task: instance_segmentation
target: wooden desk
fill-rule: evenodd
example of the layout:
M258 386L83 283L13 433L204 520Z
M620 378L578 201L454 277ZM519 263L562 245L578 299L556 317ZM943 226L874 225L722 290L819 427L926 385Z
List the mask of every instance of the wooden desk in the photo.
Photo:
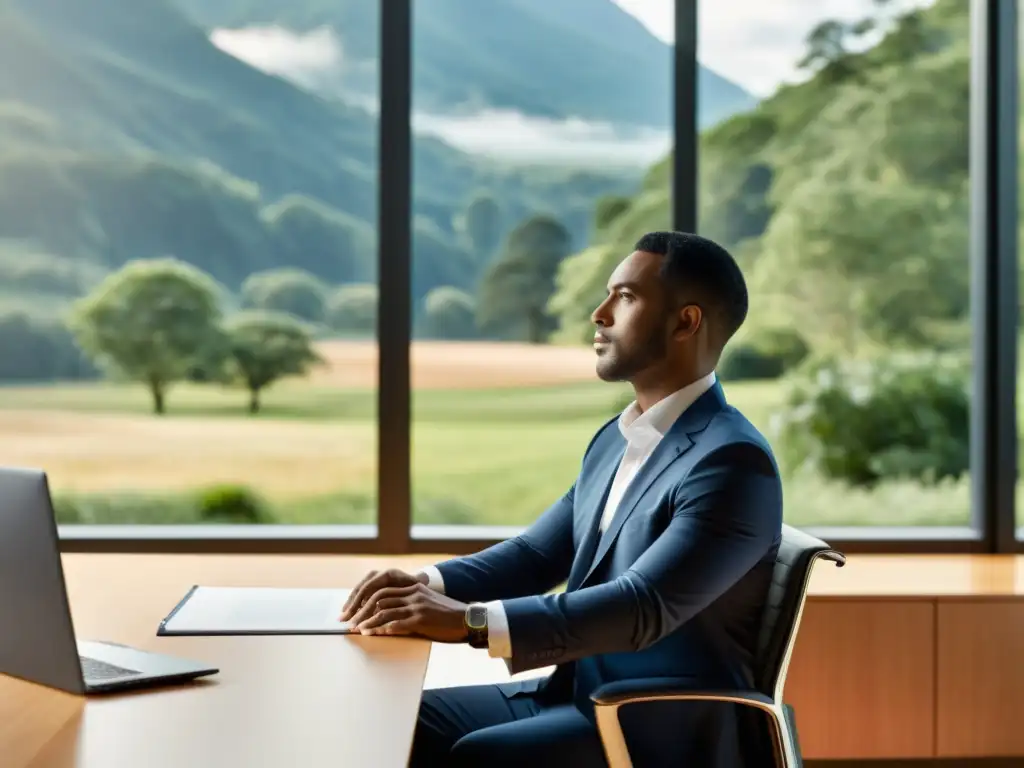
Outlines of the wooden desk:
M354 557L75 555L63 556L73 614L79 639L103 639L210 662L220 667L220 674L186 686L82 698L0 675L0 763L6 768L147 768L268 767L361 765L406 766L430 649L429 642L405 638L317 637L156 638L157 623L193 583L225 585L350 586L377 561Z
M804 754L808 758L1024 758L1024 729L1018 727L1024 696L1024 557L965 555L852 555L844 569L819 564L814 574L786 688L786 699L795 706Z

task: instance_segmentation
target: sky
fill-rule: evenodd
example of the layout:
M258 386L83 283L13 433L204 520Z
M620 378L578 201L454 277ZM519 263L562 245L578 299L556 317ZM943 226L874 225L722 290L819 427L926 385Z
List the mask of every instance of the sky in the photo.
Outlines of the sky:
M703 64L758 96L769 96L779 84L801 79L795 65L803 53L806 36L816 24L825 19L854 20L862 18L871 11L873 0L705 0L699 4L698 33L698 58ZM651 32L666 42L672 42L674 35L674 0L612 0L644 23ZM900 5L930 5L932 0L898 0Z

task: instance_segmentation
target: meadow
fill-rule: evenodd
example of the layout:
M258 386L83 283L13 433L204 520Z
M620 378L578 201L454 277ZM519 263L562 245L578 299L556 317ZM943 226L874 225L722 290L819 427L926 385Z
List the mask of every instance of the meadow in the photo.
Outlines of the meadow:
M169 393L167 415L152 416L147 392L140 385L103 382L0 388L0 463L46 468L64 521L103 523L195 523L195 494L220 486L242 486L260 496L279 523L370 523L376 519L376 344L331 341L319 345L327 364L305 379L284 381L265 391L263 412L250 417L244 391L210 385L178 384ZM573 482L584 449L596 428L616 412L628 390L596 380L590 349L503 343L416 342L412 352L413 413L412 440L414 523L426 524L527 525ZM871 491L851 489L812 475L788 472L785 483L785 517L794 525L967 525L970 488L966 480L929 489L912 482L886 483ZM784 389L776 382L725 383L726 397L772 439L771 418L783 402Z

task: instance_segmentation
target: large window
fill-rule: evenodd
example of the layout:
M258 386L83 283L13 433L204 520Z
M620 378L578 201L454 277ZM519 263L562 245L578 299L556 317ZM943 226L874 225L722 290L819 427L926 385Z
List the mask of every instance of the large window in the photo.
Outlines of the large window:
M797 526L925 526L924 539L940 528L969 526L970 334L969 187L970 4L961 0L821 3L808 0L762 3L723 0L700 4L699 57L701 63L746 90L748 101L723 116L700 120L699 231L728 246L743 263L751 291L751 314L718 370L728 398L757 424L773 442L786 477L786 520Z
M672 147L674 2L653 2L415 0L413 4L413 95L415 221L413 234L412 451L412 522L418 526L525 526L566 491L578 472L580 459L595 430L627 402L627 391L596 379L589 315L603 298L607 276L642 232L671 227L669 153ZM714 107L735 102L743 94L734 84L715 80L704 98Z
M1013 137L987 99L1004 105L1011 38L994 42L1013 5L959 0L722 0L696 6L682 0L341 0L337 3L11 0L0 11L0 464L46 469L62 523L91 525L68 536L150 535L201 523L260 523L254 537L373 537L354 549L424 549L418 536L490 540L529 523L571 484L593 431L630 401L630 388L596 379L589 319L612 269L647 230L690 226L727 246L744 266L752 310L718 369L728 397L771 439L785 477L787 522L829 529L832 543L882 536L957 539L973 524L981 540L947 547L1010 549L1013 421L1008 355L1013 262L995 157ZM241 536L239 528L190 527L183 538ZM990 172L972 184L970 162Z
M376 523L376 367L377 3L326 4L322 13L305 13L288 4L231 4L186 0L138 4L127 0L12 0L0 14L0 462L47 470L62 523L133 524L260 523Z

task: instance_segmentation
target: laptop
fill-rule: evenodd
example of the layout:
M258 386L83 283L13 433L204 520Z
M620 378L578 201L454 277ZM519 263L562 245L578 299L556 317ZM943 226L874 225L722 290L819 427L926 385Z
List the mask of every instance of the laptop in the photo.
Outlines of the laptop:
M59 548L57 527L46 473L40 470L0 467L0 628L0 673L81 695L182 682L218 673L219 669L197 662L145 651L111 642L77 640L71 616Z

